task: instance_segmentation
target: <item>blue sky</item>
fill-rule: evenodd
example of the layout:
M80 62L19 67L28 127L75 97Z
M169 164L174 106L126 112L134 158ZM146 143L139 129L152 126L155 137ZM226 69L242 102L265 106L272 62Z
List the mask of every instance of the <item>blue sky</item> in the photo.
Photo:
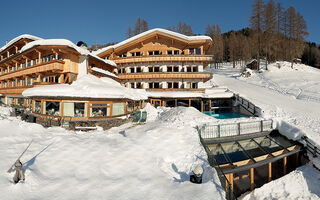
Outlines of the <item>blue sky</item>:
M64 38L76 42L80 40L84 41L89 45L98 43L103 44L109 42L126 40L126 33L128 26L133 26L137 18L140 17L148 21L150 28L166 28L172 25L176 25L180 21L188 23L192 26L194 33L204 34L207 24L219 24L223 32L231 30L237 30L249 26L249 18L251 14L251 5L254 0L209 0L205 1L197 0L190 1L184 0L150 0L146 1L132 0L128 1L124 0L109 1L99 0L62 0L49 1L41 0L18 0L14 1L5 1L1 2L1 14L2 18L0 32L0 46L4 45L6 40L10 40L19 35L26 33L45 38ZM293 6L303 15L307 22L309 34L308 40L320 43L320 25L319 27L320 14L318 11L320 4L320 0L281 0L284 7Z

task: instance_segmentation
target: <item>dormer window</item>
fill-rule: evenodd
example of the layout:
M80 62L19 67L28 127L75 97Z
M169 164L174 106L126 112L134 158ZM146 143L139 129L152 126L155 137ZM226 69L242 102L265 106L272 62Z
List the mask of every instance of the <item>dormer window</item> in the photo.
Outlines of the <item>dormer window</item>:
M121 57L119 58L127 57L127 53L125 53L118 56Z
M167 53L167 55L172 55L172 50L168 50Z
M179 50L174 50L174 55L179 55Z

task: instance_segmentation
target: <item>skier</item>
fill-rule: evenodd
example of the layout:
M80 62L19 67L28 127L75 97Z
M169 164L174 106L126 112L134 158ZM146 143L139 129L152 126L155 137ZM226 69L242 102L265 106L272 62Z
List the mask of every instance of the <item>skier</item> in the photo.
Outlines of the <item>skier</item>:
M193 171L193 175L190 176L190 182L197 184L201 184L202 182L203 168L199 165L195 167Z
M25 178L22 168L22 162L21 164L20 160L17 160L14 165L16 169L16 172L13 178L14 183L18 183L21 180L23 180L24 182Z

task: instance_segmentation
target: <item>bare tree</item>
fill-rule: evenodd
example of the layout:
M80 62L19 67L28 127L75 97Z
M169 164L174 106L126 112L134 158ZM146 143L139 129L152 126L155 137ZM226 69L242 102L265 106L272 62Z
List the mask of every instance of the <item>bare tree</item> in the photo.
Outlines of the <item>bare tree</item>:
M252 6L252 15L250 19L250 25L252 30L256 31L257 35L257 46L258 44L257 53L258 65L260 65L260 60L262 41L262 29L263 19L262 17L263 13L263 9L264 5L263 0L254 0L254 4Z

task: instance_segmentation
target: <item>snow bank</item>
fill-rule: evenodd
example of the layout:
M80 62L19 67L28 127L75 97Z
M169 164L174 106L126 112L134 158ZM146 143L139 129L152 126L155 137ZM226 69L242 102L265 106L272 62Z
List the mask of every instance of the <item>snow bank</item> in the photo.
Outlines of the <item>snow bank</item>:
M295 127L284 121L281 120L277 122L276 128L281 134L285 136L289 139L296 141L302 139L300 138L306 134L304 133L303 132L303 131Z
M148 102L143 110L142 108L142 111L146 111L147 113L147 122L156 120L160 112L159 111L159 110L154 107L149 103Z
M21 35L13 39L7 43L7 44L0 48L0 53L8 47L15 43L16 42L22 39L38 40L42 40L42 38L27 34L22 34L24 35Z
M206 122L212 122L216 121L216 119L200 112L195 108L193 107L183 107L167 108L161 107L163 108L158 108L163 110L165 111L161 112L158 119L163 122L171 123L175 124L175 126L179 127L183 127L187 125L193 127L198 126L196 125L202 124Z
M311 161L314 166L319 170L320 170L320 158L319 157L315 157L314 159L313 157Z
M96 55L97 55L101 53L110 49L114 49L118 47L122 46L130 42L138 39L146 35L150 34L154 32L159 32L163 33L189 41L200 40L207 40L212 41L211 37L207 36L188 36L175 32L164 29L159 28L155 28L144 32L132 37L117 44L105 47L94 52L92 53Z
M225 194L218 178L216 171L210 167L206 160L206 154L199 140L196 130L186 122L184 127L177 128L175 122L162 123L161 121L149 122L142 126L136 126L122 130L116 129L112 131L96 131L86 134L79 134L59 128L51 128L45 129L41 125L23 122L17 118L0 120L0 155L1 159L0 166L0 189L1 199L18 199L23 200L34 199L136 199L224 199ZM13 174L6 173L9 167L33 137L34 141L21 160L24 167L26 178L25 182L14 185L12 181ZM189 182L189 176L196 165L201 165L204 169L203 184L193 184Z
M88 74L79 78L71 84L60 84L52 85L30 88L24 91L22 94L27 97L37 96L60 97L75 97L98 98L107 98L126 99L124 98L135 100L146 99L148 98L146 94L145 90L137 90L123 87L117 82L110 78L105 77L99 78L89 74Z
M239 199L247 200L258 199L271 200L276 199L280 200L295 199L320 199L319 197L320 193L319 186L320 173L310 165L305 165L292 172L287 175L280 178L264 185L260 188L256 188L253 192L244 197Z

